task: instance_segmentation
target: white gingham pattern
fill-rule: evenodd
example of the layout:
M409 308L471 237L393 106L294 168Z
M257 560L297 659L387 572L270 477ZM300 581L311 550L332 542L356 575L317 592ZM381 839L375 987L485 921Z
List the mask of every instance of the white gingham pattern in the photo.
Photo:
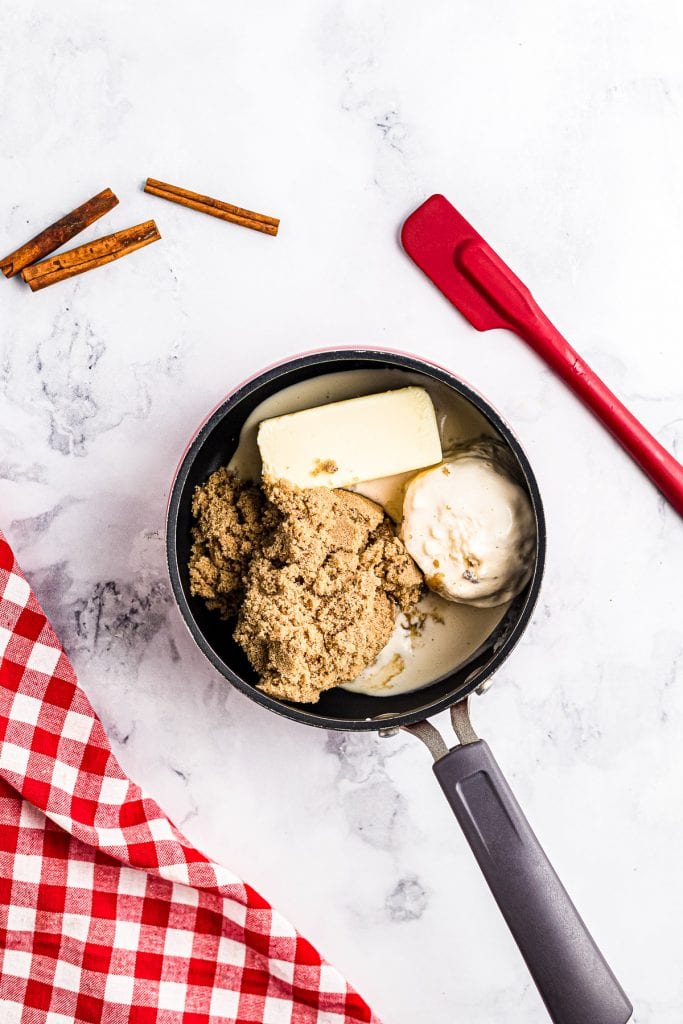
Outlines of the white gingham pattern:
M379 1024L367 1005L303 938L248 885L195 850L149 797L125 776L55 634L16 563L10 547L0 533L0 1024Z

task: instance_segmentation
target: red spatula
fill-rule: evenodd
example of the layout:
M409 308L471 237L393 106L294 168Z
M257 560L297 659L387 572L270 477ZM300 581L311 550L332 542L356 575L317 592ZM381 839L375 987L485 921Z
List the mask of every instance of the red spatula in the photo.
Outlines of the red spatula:
M511 330L527 342L569 386L607 428L650 478L679 514L683 516L683 466L651 435L584 362L539 308L529 291L476 231L442 195L433 195L406 219L400 235L406 252L468 320L479 331L501 328Z

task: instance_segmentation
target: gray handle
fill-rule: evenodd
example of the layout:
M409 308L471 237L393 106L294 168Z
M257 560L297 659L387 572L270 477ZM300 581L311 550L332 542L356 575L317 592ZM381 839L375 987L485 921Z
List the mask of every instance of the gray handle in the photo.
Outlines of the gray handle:
M434 764L434 772L470 845L555 1024L626 1024L632 1013L631 1004L596 945L536 838L486 743L478 740L455 748Z

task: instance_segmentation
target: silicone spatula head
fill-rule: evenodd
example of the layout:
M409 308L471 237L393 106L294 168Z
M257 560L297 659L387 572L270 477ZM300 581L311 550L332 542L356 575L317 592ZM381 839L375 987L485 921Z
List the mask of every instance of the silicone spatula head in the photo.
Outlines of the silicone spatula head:
M499 328L510 328L510 322L482 291L474 285L465 272L461 258L465 250L494 253L481 236L448 201L443 195L434 194L407 218L402 227L401 240L407 254L459 310L477 330L483 331Z

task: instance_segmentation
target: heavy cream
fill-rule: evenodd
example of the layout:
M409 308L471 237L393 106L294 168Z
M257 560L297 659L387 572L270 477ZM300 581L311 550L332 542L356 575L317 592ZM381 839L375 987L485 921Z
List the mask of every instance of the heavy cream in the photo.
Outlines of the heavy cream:
M428 590L417 606L417 614L411 617L402 614L398 616L392 637L373 664L364 669L354 681L343 685L346 690L380 697L409 692L426 686L466 663L485 642L502 619L508 606L485 609L453 604Z

